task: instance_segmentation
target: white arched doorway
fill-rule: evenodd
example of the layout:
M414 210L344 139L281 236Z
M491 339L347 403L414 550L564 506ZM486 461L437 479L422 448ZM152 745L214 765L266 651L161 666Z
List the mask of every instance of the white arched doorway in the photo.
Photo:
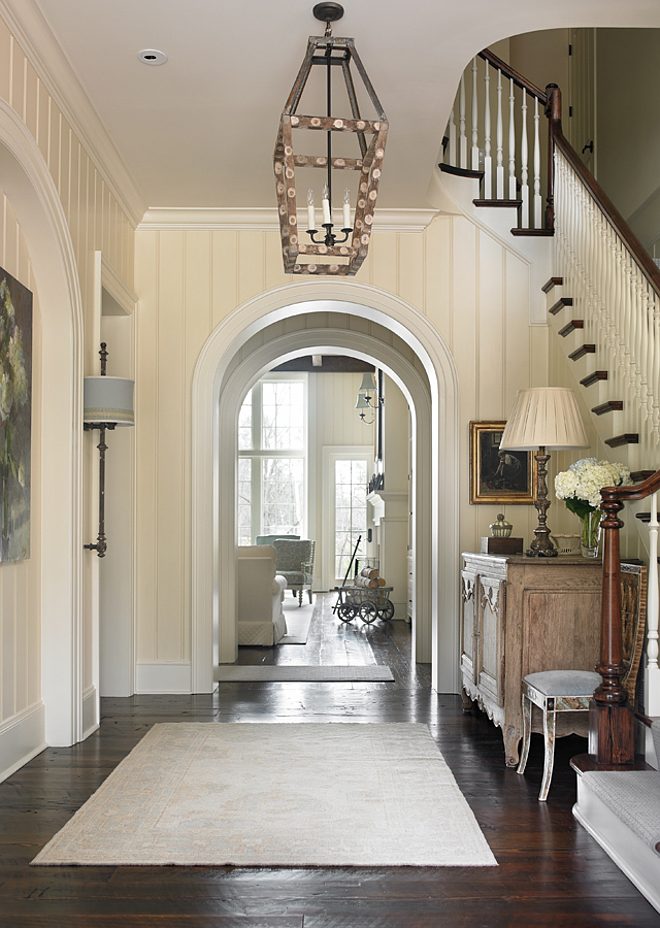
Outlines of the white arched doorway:
M83 325L81 299L75 257L66 219L55 184L35 140L16 112L4 101L0 100L0 183L12 206L25 239L37 286L42 323L42 380L41 457L48 465L42 467L40 536L32 541L39 546L41 569L41 696L45 709L45 739L48 744L68 745L80 740L83 734L82 701L83 680L82 537L81 467L82 427Z
M393 374L405 389L415 409L417 420L417 483L427 494L421 505L418 496L416 554L418 630L428 629L427 659L432 661L434 688L447 692L457 692L458 628L458 502L455 488L458 484L458 385L455 364L443 339L422 314L393 295L369 286L335 281L296 284L264 293L238 308L211 334L198 359L193 380L193 443L192 562L193 572L192 635L193 692L210 692L213 688L213 664L219 653L213 651L214 617L219 625L220 660L234 661L236 652L235 603L235 547L236 423L239 405L249 385L276 359L310 349L353 347L358 356L371 357ZM421 379L395 349L362 333L364 320L378 324L410 346L424 368L431 394L424 399ZM304 325L296 331L284 331L275 344L262 338L261 346L244 357L249 339L273 325L288 319L287 329L296 329L291 320L304 317ZM318 322L322 313L341 313L357 322L349 331L330 331Z

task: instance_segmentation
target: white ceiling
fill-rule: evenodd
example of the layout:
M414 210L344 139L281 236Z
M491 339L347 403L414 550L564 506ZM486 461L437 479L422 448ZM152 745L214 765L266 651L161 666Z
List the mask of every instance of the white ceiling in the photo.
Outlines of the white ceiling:
M308 35L321 34L324 27L312 16L312 0L3 0L20 20L27 8L41 10L144 200L151 207L275 207L272 155L279 117L302 60ZM546 28L593 25L660 26L660 2L653 0L556 0L551 6L542 0L424 0L345 0L346 16L333 28L336 35L351 35L391 123L379 205L390 208L419 208L428 206L425 195L461 70L477 50L506 36ZM152 68L139 62L136 54L144 48L158 48L169 56L168 64Z

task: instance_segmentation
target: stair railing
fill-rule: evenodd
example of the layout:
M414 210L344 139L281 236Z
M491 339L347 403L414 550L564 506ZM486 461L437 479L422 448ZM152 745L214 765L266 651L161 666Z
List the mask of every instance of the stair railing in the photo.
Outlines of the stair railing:
M445 165L464 171L476 172L483 177L483 197L485 201L497 201L501 205L520 206L519 228L524 230L549 228L544 217L542 197L542 151L540 118L547 105L547 94L486 48L477 55L461 78L455 103L451 112L446 132ZM468 83L470 87L470 104L468 109Z
M564 291L573 297L577 317L583 318L585 343L592 344L607 357L608 389L611 398L623 401L629 431L638 433L646 447L640 447L640 458L655 459L660 435L660 271L620 214L563 135L561 124L561 101L558 87L548 88L551 145L554 151L554 180L549 208L553 215L556 242L557 274L563 278Z

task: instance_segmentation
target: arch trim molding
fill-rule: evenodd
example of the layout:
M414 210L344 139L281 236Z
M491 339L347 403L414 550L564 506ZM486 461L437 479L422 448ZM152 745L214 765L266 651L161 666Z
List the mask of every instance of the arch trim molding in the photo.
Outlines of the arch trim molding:
M26 242L38 290L42 327L42 386L41 457L49 466L41 466L41 689L45 712L45 740L52 745L69 745L82 738L83 652L82 559L82 432L83 314L76 260L67 222L59 195L40 150L25 124L7 102L0 99L0 184L10 201Z
M376 322L393 332L412 348L425 367L431 390L429 473L430 505L430 551L428 584L434 688L440 691L457 692L458 683L458 501L455 489L458 485L458 378L453 356L439 333L418 310L393 295L369 285L324 280L287 286L262 293L235 310L211 333L200 354L193 377L192 404L192 672L192 692L209 692L213 690L212 667L218 656L217 650L211 662L214 612L218 602L218 577L235 577L235 538L226 516L220 521L220 452L221 416L228 416L227 408L221 411L224 380L234 357L251 337L276 322L296 316L325 313L343 313Z

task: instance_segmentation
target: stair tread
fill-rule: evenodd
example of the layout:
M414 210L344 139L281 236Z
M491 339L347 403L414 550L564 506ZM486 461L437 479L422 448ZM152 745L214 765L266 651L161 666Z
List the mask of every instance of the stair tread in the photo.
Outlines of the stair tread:
M629 444L639 444L639 437L638 433L624 433L605 440L605 444L612 448L620 447Z
M644 481L653 475L657 471L647 470L641 470L637 471L631 472L631 478L635 483Z
M563 328L559 330L558 334L563 337L568 336L572 332L576 330L582 330L584 327L584 321L580 319L575 319L566 324Z
M580 380L580 384L586 387L588 387L599 381L604 381L608 380L608 372L604 370L593 371L593 372Z
M482 179L484 175L484 171L476 171L464 168L461 168L441 163L439 167L441 171L458 176L468 177Z
M515 236L549 237L551 237L555 235L554 229L536 229L512 228L511 233Z
M542 287L542 292L548 294L554 287L563 286L563 277L551 277Z
M556 315L562 309L567 306L573 306L573 297L562 297L547 311L551 314Z
M623 409L623 401L617 400L612 400L591 408L591 412L598 416L605 414L612 411L619 411Z
M473 199L473 204L478 207L506 207L519 208L522 204L522 199Z
M573 361L576 361L588 354L595 354L596 348L595 344L591 343L585 343L577 349L568 355L569 359Z

